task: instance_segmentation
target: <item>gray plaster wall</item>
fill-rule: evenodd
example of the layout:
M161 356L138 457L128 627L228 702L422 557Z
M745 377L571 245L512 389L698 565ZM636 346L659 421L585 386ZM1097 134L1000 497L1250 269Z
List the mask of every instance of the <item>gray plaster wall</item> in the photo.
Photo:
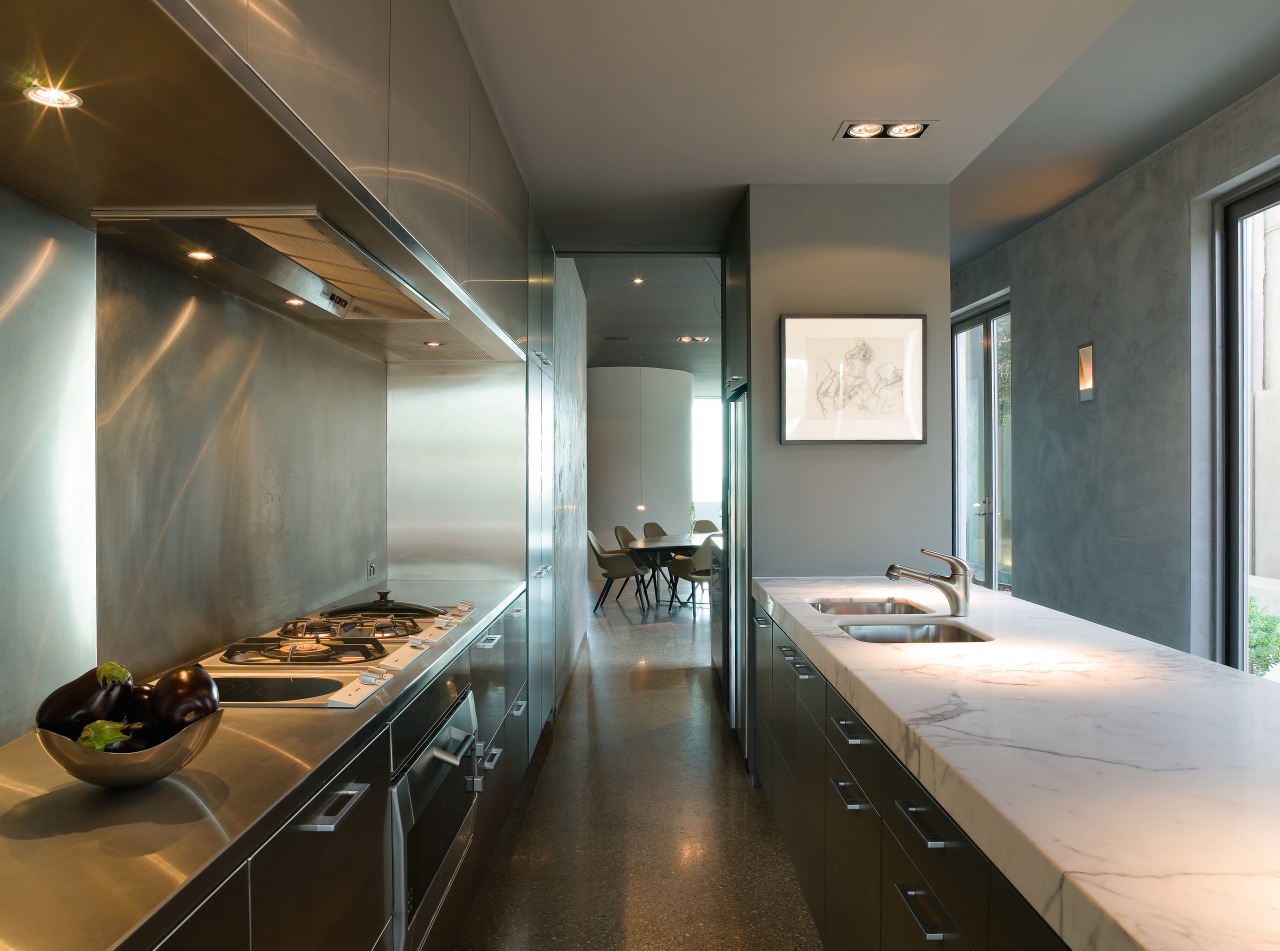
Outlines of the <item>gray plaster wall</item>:
M756 576L784 575L881 574L892 560L922 565L921 547L950 550L951 462L948 193L945 186L752 185L749 191L750 225L752 572ZM781 445L779 438L779 317L783 314L926 314L926 445Z
M1212 200L1275 168L1280 151L1280 76L1043 222L952 275L952 306L958 310L1005 287L1011 288L1013 323L1013 588L1016 596L1208 657L1214 650L1212 479ZM1096 401L1079 404L1076 392L1076 349L1088 341L1094 344Z

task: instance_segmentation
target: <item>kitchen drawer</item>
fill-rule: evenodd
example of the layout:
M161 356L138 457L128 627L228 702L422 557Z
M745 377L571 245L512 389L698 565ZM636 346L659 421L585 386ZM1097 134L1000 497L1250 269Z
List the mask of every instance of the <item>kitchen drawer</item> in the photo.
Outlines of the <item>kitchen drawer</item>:
M530 756L528 723L530 707L528 700L527 684L522 684L515 695L515 699L507 716L506 746L510 770L514 777L514 785L518 787L528 765Z
M773 714L769 725L779 759L794 772L796 717L797 708L796 691L796 671L793 665L798 653L787 637L774 625L772 661L772 698Z
M505 609L502 621L504 628L505 699L509 707L515 703L517 697L526 684L528 677L528 632L525 596L521 595Z
M391 915L389 861L385 848L390 761L388 735L383 731L249 860L253 948L306 948L310 951L347 951L373 948ZM284 900L301 892L315 891L314 901ZM313 887L314 882L338 882L340 887Z
M888 754L875 734L832 687L828 684L825 728L828 741L877 810L882 812L884 807L882 792L883 762Z
M772 716L772 622L765 616L755 613L752 620L752 662L753 680L751 694L755 708L756 724L768 723ZM760 611L757 604L755 611Z
M477 743L487 747L506 714L508 706L505 663L506 651L504 618L499 617L473 641L469 650L470 655L472 688L474 693L478 725L477 730Z
M886 831L881 842L881 926L880 947L886 951L973 951L974 946L965 939L948 909L898 844L893 835Z
M822 724L824 720L826 702L827 682L803 653L797 650L796 657L793 667L796 671L796 695L800 706L816 724Z
M797 786L801 808L810 822L822 829L825 820L827 773L827 755L828 745L821 726L810 717L801 705L797 710L794 767L792 772Z
M991 889L988 951L1069 951L1068 947L1052 928L994 866L991 870Z
M881 840L883 825L875 808L834 749L828 746L826 764L825 829L825 946L833 951L875 951L879 948L880 928Z
M435 726L471 685L470 651L461 654L431 682L432 689L423 689L391 723L391 747L393 772L398 772L422 743L431 735Z
M475 834L469 849L468 862L475 861L481 866L487 863L505 820L512 797L513 788L509 780L510 762L506 740L506 733L515 731L508 728L508 724L505 719L493 734L491 741L480 758L478 772L482 779L482 787L477 803ZM523 723L517 720L516 727L523 727Z
M775 809L776 789L776 754L775 745L768 727L761 722L754 733L755 761L756 776L769 802Z
M821 928L824 917L825 850L821 825L815 825L803 808L798 785L788 770L784 767L777 769L775 776L776 797L772 804L775 820L816 927Z
M987 938L990 863L944 811L895 758L886 755L883 782L883 820L941 902L946 905L965 936L977 947L986 948Z
M243 864L225 881L171 933L156 947L155 951L247 951L251 947L249 878L247 865Z

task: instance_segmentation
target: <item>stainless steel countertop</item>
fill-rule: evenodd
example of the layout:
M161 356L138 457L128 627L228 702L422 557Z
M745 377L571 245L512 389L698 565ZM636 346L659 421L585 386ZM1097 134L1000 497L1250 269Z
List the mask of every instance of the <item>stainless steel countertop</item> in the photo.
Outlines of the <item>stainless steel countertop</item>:
M206 749L188 767L152 785L126 790L101 789L71 778L48 758L31 734L0 748L0 934L0 946L9 951L95 951L113 948L152 948L314 794L524 590L524 582L392 581L351 593L343 602L370 600L377 589L390 588L395 600L450 604L463 599L475 602L475 611L370 699L353 709L225 708L221 725Z

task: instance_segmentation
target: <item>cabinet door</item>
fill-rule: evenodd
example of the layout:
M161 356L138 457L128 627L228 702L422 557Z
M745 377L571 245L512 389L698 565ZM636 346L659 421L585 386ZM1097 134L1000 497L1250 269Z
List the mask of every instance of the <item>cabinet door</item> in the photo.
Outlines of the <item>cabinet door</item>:
M384 849L390 769L389 733L385 730L249 860L253 943L254 948L305 948L309 951L346 951L373 948L391 916L388 858ZM301 895L305 900L289 900Z
M530 707L527 694L527 687L522 686L516 695L516 699L508 714L506 736L507 750L506 754L509 764L509 769L513 777L513 787L518 788L529 762L530 755L528 723Z
M773 625L772 676L772 705L773 715L770 727L780 760L795 774L795 738L797 705L796 694L796 671L793 665L797 657L796 648L777 626Z
M825 790L826 838L825 861L825 946L833 951L876 951L880 946L881 850L882 822L870 799L833 748L828 746Z
M757 605L753 605L751 636L751 676L750 695L752 699L752 770L761 786L766 786L765 763L770 751L763 737L771 735L772 705L772 623Z
M506 714L507 709L505 660L506 650L504 617L499 617L475 639L470 649L472 680L478 724L477 742L487 747Z
M479 774L482 778L482 786L477 805L475 834L470 849L475 855L468 855L468 861L476 861L482 866L486 863L496 842L509 809L512 789L508 780L508 764L506 736L508 723L505 719L499 726L480 760Z
M888 829L883 832L881 848L882 874L881 903L881 948L889 951L974 951L950 915Z
M180 924L168 937L157 946L156 951L250 951L250 911L249 878L247 865L242 865Z
M827 690L827 716L825 725L828 742L879 812L883 812L882 782L884 758L889 755L875 734L829 684Z
M991 885L989 937L988 951L1068 951L1068 947L1051 927L1000 873L992 867Z

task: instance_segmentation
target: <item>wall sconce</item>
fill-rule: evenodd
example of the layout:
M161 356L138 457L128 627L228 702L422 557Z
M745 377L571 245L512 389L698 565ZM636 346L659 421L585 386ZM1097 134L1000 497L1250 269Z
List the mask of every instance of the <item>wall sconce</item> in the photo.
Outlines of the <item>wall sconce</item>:
M1094 375L1093 344L1089 343L1078 347L1078 402L1094 401Z

